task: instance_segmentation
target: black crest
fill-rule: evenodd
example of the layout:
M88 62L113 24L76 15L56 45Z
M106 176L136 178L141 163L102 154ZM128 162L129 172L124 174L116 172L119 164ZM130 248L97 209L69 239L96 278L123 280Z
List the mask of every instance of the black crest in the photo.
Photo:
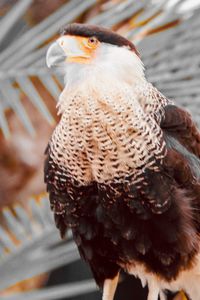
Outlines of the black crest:
M63 36L64 35L71 35L87 37L92 37L94 36L101 42L107 43L119 46L120 47L127 47L132 51L136 53L139 57L139 54L136 48L132 42L118 34L110 30L103 27L92 25L76 23L74 23L67 25L62 31Z

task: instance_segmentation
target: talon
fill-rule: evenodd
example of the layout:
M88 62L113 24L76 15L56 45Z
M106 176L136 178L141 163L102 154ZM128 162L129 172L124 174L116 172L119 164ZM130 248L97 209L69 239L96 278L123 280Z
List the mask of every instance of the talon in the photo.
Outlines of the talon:
M181 291L175 296L174 300L188 300L188 299L184 292L182 291Z

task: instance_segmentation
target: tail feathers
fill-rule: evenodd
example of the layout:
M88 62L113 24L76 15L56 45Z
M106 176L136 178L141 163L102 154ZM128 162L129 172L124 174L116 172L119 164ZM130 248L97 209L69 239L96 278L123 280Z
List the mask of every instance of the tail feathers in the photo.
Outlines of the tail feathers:
M148 288L149 292L148 295L147 300L166 300L166 296L164 292L167 290L175 291L182 290L175 298L177 300L200 300L200 273L199 271L194 273L190 272L186 272L182 277L181 280L168 285L163 285L158 283L160 282L156 280L148 280Z
M175 298L172 299L174 300L189 300L186 296L184 292L182 291L178 293L175 297Z
M157 281L151 280L149 280L148 283L148 295L147 300L159 300L157 299L163 300L167 300L167 298L165 294L160 288L160 286L159 286Z

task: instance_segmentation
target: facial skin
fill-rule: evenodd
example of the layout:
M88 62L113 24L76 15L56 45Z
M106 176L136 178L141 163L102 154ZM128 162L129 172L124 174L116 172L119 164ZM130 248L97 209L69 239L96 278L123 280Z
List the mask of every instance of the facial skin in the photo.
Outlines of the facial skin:
M75 36L67 35L61 37L55 42L51 45L47 53L47 65L49 68L52 67L61 67L65 62L70 63L75 63L86 64L91 62L92 58L94 58L96 53L96 49L100 47L100 43L96 37L92 37L86 38L88 37Z

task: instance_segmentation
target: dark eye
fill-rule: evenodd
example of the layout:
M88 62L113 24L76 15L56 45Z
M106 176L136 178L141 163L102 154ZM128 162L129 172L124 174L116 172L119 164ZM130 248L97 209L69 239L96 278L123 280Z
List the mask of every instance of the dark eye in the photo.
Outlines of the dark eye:
M95 37L90 37L88 40L88 45L92 47L96 46L98 43L98 39Z

